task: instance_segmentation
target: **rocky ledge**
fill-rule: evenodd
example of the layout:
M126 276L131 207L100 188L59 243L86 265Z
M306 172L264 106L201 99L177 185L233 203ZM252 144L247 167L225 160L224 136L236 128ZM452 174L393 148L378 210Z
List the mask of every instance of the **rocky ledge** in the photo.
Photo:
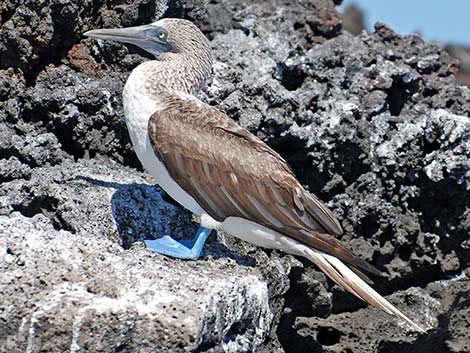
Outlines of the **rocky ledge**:
M354 36L344 31L333 0L313 0L293 3L287 0L253 1L218 0L178 1L125 0L120 2L52 0L5 0L0 9L0 352L253 352L469 352L470 298L470 90L454 82L458 64L437 46L425 44L418 36L400 36L383 24L377 24L375 31ZM260 249L222 234L213 235L201 260L190 263L147 252L141 240L168 234L189 238L196 229L190 215L179 207L143 173L131 147L123 121L121 91L130 69L149 57L136 48L84 39L82 33L92 28L126 26L147 23L162 16L185 17L197 23L209 37L215 54L214 77L200 98L220 108L283 155L305 186L329 204L346 231L342 238L354 252L384 272L384 278L374 278L378 290L429 331L420 335L399 322L356 300L329 281L308 262L281 253Z

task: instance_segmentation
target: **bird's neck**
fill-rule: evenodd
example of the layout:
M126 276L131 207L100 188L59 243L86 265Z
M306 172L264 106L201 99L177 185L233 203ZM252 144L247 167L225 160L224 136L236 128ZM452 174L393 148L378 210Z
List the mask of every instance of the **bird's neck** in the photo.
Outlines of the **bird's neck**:
M191 56L187 56L170 53L159 59L145 62L134 69L128 79L124 88L123 97L125 119L135 151L144 164L143 159L151 148L148 143L147 130L148 120L155 111L165 109L168 104L168 98L176 94L180 96L194 95L201 87L210 74L212 61L208 50L195 53Z
M140 91L145 94L159 96L162 90L186 94L194 94L201 89L211 72L212 60L209 50L208 51L194 52L187 54L166 53L157 60L152 60L139 65L131 74L128 80L132 80L133 76L137 76L139 82L133 82L134 85L140 86Z

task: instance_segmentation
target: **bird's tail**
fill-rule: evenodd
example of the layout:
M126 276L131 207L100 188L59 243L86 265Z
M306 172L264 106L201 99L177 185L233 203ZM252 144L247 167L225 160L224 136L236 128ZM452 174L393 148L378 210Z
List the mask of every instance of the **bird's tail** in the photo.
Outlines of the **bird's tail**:
M423 333L426 331L416 324L388 301L367 284L366 282L340 260L337 258L322 252L315 249L304 247L304 255L316 265L329 277L336 283L360 299L378 308L391 315L396 316L406 321L415 329Z

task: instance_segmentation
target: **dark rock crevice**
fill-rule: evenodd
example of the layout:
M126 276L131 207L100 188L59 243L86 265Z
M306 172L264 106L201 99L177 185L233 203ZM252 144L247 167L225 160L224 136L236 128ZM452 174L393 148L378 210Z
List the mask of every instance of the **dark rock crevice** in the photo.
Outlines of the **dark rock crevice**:
M418 86L417 82L411 81L411 75L405 75L403 76L396 76L392 77L393 81L392 85L387 91L387 101L390 112L392 116L399 116L402 110L405 106L409 100L412 95L418 90Z

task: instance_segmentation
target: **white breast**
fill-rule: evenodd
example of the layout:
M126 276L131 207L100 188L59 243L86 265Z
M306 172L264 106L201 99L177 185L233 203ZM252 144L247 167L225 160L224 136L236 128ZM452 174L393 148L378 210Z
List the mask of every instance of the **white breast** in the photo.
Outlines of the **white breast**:
M175 182L172 179L163 163L155 156L148 134L148 122L151 115L159 109L159 102L158 97L152 97L146 94L149 90L145 85L148 80L144 63L133 70L126 83L123 94L123 100L125 119L133 147L144 168L154 177L156 181L169 195L183 206L198 215L202 215L203 211L196 201Z

